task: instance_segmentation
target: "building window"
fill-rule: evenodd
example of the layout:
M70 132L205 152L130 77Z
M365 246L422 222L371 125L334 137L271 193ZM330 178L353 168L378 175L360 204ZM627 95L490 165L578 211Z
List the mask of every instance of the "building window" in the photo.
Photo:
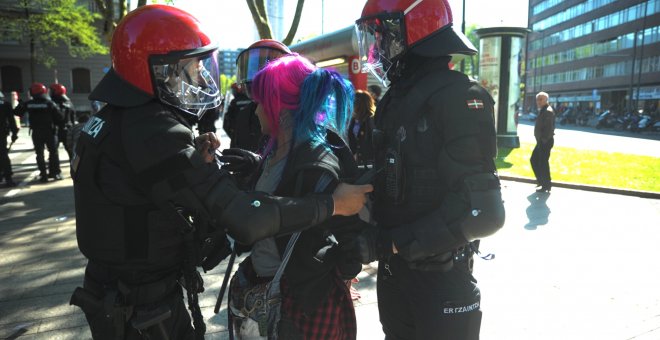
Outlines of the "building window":
M623 24L637 19L642 17L645 10L647 11L647 17L660 12L660 0L650 0L645 3L641 3L625 9L594 20L590 22L584 23L552 34L548 36L546 35L541 39L537 39L531 43L530 51L539 50L542 46L542 40L545 40L545 46L553 45L593 33L594 32L612 28L611 23L615 21ZM617 20L613 18L618 17Z
M72 91L74 93L91 93L91 86L90 73L89 69L83 68L74 68L72 71L73 88Z
M0 86L3 92L7 92L15 91L19 93L23 93L22 73L21 68L16 66L7 65L0 68L1 80Z

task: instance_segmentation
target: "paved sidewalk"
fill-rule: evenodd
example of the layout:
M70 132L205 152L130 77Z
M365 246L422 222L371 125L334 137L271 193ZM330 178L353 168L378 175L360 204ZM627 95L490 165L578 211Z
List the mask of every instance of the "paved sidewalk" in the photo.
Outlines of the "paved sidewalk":
M572 339L639 340L660 339L660 269L655 254L660 235L660 200L554 187L551 194L536 194L531 184L504 180L504 195L507 212L506 226L498 234L481 242L483 251L497 253L494 261L477 261L475 272L482 291L484 316L481 335L482 340ZM42 184L34 181L36 166L29 139L24 130L11 155L21 185L14 189L0 188L0 339L89 339L90 335L83 316L78 308L68 305L70 294L81 283L85 261L77 250L72 186L65 154L61 148L65 180ZM362 297L356 304L358 319L358 339L382 339L376 301L374 264L360 274L361 281L356 285ZM203 275L208 290L200 298L208 329L207 339L227 339L225 307L218 316L211 313L223 278L224 262L214 270Z

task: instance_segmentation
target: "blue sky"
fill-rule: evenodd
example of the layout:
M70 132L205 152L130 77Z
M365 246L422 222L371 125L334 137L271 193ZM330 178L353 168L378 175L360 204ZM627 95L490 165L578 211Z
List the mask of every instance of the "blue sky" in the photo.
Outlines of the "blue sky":
M254 25L245 0L176 0L175 5L193 14L212 31L219 44L221 49L231 49L246 47L256 40L254 33ZM297 36L301 37L321 34L321 25L323 21L323 31L327 33L352 25L359 16L366 0L306 0ZM527 8L528 0L511 0L507 1L485 0L466 0L466 23L469 25L474 23L481 27L506 26L527 26ZM449 0L454 16L454 23L458 28L461 24L462 0ZM296 0L285 0L285 17L292 17L295 8ZM325 20L321 20L321 6L324 2ZM289 20L285 24L285 30L291 25Z

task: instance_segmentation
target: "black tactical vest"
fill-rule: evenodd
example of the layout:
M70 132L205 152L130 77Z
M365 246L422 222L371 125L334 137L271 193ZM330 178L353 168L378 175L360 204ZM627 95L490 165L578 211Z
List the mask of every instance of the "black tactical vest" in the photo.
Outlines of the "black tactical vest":
M440 207L447 192L461 177L471 173L494 172L493 158L496 152L494 122L491 110L471 110L468 101L476 99L482 109L487 105L492 106L492 100L486 92L463 74L445 69L421 70L408 79L402 79L393 85L380 102L376 114L376 130L373 135L376 149L376 167L381 169L375 183L374 219L383 227L393 227L415 220Z
M183 252L181 228L173 219L166 215L148 199L126 159L122 137L122 111L106 107L88 121L81 133L72 167L73 172L77 224L76 228L78 245L82 253L92 261L110 266L118 270L147 271L171 270L180 266L184 257Z

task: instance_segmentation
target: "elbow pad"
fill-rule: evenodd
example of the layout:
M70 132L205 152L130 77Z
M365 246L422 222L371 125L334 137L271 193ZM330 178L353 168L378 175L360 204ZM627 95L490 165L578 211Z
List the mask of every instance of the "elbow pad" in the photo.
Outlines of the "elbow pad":
M499 179L495 174L487 173L469 175L464 181L464 194L467 198L468 211L463 219L459 222L460 231L467 241L471 241L492 235L498 231L504 225L505 219L505 211L501 195Z
M441 208L410 224L392 230L392 237L400 255L408 261L416 261L435 256L453 249L475 240L492 235L503 226L505 219L505 212L500 190L499 180L494 174L483 173L465 177L461 192L457 193L452 192L448 193L444 200Z

